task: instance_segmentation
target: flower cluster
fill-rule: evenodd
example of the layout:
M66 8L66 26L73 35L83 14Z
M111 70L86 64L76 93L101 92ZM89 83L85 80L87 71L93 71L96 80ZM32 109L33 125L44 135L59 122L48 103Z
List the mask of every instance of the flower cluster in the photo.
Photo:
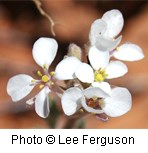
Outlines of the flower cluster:
M121 31L123 27L124 23L123 16L119 10L110 10L103 15L101 19L98 19L93 22L90 29L89 38L90 46L89 44L87 55L86 55L89 62L85 62L81 60L84 52L76 44L71 44L69 48L69 53L64 58L61 62L59 62L54 71L49 72L49 67L53 61L57 53L58 45L55 39L42 37L37 40L34 45L32 51L33 57L35 61L43 70L43 72L37 71L37 74L40 79L35 79L28 75L24 74L20 74L13 77L9 79L7 87L7 92L11 97L14 102L16 102L22 99L28 95L37 84L41 90L39 93L25 103L32 105L31 104L35 103L35 110L37 114L41 117L46 118L49 114L50 111L49 106L49 100L50 100L48 95L51 91L56 93L61 99L61 103L64 113L69 116L74 114L79 111L83 111L95 114L95 115L103 120L107 120L109 118L107 116L115 117L120 116L128 112L131 108L132 104L132 100L130 92L126 88L110 85L106 80L116 78L123 76L128 72L128 68L124 63L119 60L130 61L136 61L145 57L141 48L135 44L129 43L122 44L121 46L118 46L121 41L122 36L116 37ZM65 90L59 86L58 81L60 80L65 80L70 83ZM112 60L112 56L113 57L118 60Z

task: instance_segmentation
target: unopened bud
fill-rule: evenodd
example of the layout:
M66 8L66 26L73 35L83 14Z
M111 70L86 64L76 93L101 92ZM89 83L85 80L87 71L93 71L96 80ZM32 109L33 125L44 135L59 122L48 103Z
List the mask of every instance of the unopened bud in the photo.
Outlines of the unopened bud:
M80 47L73 43L69 45L68 54L66 55L70 56L74 56L78 58L80 60L82 60L82 51Z

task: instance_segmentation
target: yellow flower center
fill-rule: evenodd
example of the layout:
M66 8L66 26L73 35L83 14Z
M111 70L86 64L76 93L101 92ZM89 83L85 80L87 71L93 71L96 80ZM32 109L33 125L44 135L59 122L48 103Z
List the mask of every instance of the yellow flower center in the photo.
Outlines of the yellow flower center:
M41 79L44 83L47 83L49 81L49 77L47 75L43 75Z
M94 78L95 82L103 82L106 78L108 75L109 74L106 74L105 70L103 70L100 68L99 70L95 71Z

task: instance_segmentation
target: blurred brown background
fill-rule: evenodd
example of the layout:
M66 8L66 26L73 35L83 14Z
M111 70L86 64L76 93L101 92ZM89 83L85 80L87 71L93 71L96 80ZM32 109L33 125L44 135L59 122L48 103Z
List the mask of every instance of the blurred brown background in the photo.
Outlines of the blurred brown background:
M112 118L107 122L102 122L98 120L92 115L87 116L84 118L85 122L85 128L148 128L148 118L147 120L148 112L148 56L148 3L145 1L91 1L65 0L67 1L45 0L42 2L44 10L52 17L56 24L55 29L56 37L55 37L59 44L58 55L53 66L59 62L67 51L69 43L73 42L84 48L84 44L88 42L88 36L91 23L96 19L102 16L103 13L111 9L117 9L121 10L125 19L125 24L122 32L123 38L122 43L127 41L138 44L144 51L145 55L144 60L133 62L126 62L129 68L129 72L125 77L111 81L111 83L115 85L127 87L133 95L133 106L130 112L118 118ZM50 128L50 121L39 118L32 107L28 108L25 103L26 99L18 103L13 103L6 92L6 87L8 79L14 75L21 73L32 74L32 71L38 69L38 67L33 60L31 53L33 44L36 39L43 36L53 37L50 30L50 25L46 18L41 15L32 1L0 1L0 128ZM61 128L67 120L66 116L62 115L59 120L57 128Z

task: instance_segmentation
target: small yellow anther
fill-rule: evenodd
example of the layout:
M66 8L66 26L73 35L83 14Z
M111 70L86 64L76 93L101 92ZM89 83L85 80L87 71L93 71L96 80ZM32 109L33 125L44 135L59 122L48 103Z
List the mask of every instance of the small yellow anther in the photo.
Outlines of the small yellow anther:
M54 76L55 74L54 70L53 72L52 70L50 73L50 76Z
M97 96L93 96L92 98L94 101L94 102L99 98Z
M31 80L32 83L36 82L36 80Z
M37 75L40 77L42 77L43 76L41 72L39 71L37 71Z
M50 84L52 87L54 84L54 82L51 81Z
M47 69L46 64L43 64L43 69Z
M82 109L78 110L81 112L84 112L84 110Z
M119 51L120 49L120 47L117 47L116 50Z
M104 74L105 74L105 70L103 70L99 73Z
M41 84L39 87L41 89L45 86Z
M99 100L99 105L102 107L104 107L105 104L103 100Z
M45 76L42 76L42 81L45 83L49 81L49 77L47 75L43 75Z

